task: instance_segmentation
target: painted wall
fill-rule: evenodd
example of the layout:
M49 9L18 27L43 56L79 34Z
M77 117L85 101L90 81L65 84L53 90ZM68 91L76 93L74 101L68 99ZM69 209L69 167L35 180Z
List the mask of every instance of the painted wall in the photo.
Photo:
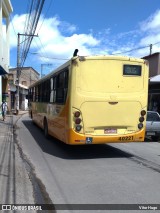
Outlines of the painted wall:
M10 58L9 51L9 40L10 36L9 32L10 24L9 16L10 14L13 10L10 0L0 0L0 70L4 70L7 74L9 71L9 56ZM7 89L7 87L4 87L7 85L6 80L6 79L3 81L2 73L1 72L0 79L0 102L2 102L2 93L5 93ZM4 81L4 86L3 84ZM6 30L3 30L4 29Z

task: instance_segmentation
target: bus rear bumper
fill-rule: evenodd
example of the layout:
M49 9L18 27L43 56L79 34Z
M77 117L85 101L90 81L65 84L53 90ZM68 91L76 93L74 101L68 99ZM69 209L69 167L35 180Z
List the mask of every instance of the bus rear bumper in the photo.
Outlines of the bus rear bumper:
M145 137L145 131L144 129L137 132L133 134L121 135L109 135L111 136L105 135L93 135L85 134L87 135L80 134L76 132L72 129L70 129L69 132L68 142L66 143L73 145L93 144L97 144L114 143L119 143L136 142L143 142Z

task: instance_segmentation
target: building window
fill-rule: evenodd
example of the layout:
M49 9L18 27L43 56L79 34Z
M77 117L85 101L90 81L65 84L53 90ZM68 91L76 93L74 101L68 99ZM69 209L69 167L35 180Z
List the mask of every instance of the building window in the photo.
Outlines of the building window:
M22 81L22 85L27 86L27 82L26 81Z

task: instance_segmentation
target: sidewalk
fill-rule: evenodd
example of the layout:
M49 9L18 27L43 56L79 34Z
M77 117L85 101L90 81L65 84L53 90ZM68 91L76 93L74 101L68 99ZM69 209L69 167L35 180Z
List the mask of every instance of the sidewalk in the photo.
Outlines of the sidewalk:
M11 110L8 114L9 115L15 115L18 116L19 115L22 115L29 112L29 110L19 110L18 113L18 115L17 115L16 114L16 111L15 110Z
M14 136L13 127L14 123L13 121L18 119L19 118L21 114L27 113L27 111L22 111L21 110L20 115L7 115L6 117L6 121L3 121L1 115L0 118L0 204L32 204L34 203L33 192L33 187L31 182L29 178L29 175L25 167L23 160L20 155L18 147Z

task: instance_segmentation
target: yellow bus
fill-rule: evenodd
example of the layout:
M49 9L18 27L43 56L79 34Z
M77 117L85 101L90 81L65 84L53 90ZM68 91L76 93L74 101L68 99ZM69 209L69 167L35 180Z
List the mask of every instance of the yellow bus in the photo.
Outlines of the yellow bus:
M29 87L30 106L30 115L32 119L37 125L43 129L46 137L49 135L54 137L62 141L67 144L75 145L90 144L99 144L116 142L137 142L144 141L146 122L147 101L148 93L148 63L146 60L122 56L77 56L72 58L67 62Z

